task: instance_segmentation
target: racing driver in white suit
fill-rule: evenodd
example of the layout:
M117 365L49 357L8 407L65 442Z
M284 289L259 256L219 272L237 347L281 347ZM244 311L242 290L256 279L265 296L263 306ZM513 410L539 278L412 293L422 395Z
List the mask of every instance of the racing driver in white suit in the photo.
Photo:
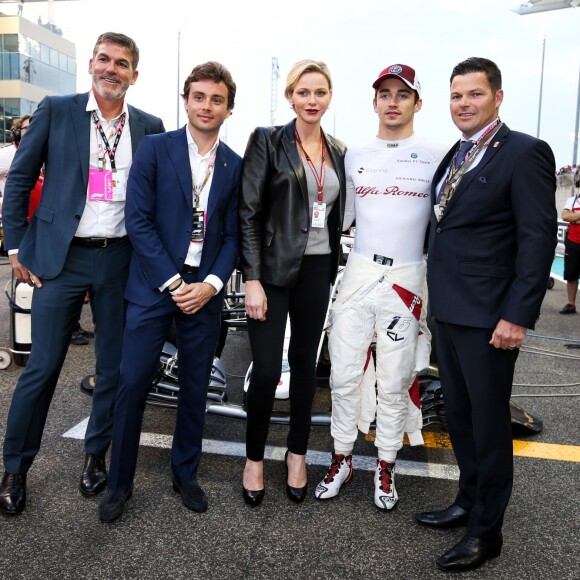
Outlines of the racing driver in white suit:
M426 309L424 243L431 207L431 179L447 148L415 134L413 128L414 116L422 107L421 89L414 70L407 65L395 64L383 70L373 85L375 92L373 104L379 119L378 136L366 146L350 149L346 154L347 202L344 229L350 227L356 216L356 231L353 251L349 255L341 285L329 319L329 349L331 361L332 416L331 429L334 445L331 464L327 473L315 490L315 498L326 499L336 496L341 486L353 477L352 452L359 428L368 430L369 418L364 416L369 393L362 376L372 360L369 354L370 343L376 339L376 444L378 457L374 480L375 484L374 503L381 509L392 510L398 499L395 483L395 460L406 430L411 444L422 444L416 361L424 367L428 363L430 335L424 324Z

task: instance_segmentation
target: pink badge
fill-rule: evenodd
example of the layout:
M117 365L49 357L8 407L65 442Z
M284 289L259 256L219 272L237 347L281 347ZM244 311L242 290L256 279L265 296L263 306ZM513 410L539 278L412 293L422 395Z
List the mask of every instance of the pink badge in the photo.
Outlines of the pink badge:
M89 201L100 201L105 202L113 200L113 187L112 170L100 170L93 168L89 168Z

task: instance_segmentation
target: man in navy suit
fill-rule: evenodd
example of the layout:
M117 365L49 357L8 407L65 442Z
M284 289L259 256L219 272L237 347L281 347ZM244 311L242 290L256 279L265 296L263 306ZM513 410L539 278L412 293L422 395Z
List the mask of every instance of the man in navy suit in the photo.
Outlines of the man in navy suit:
M35 286L32 304L32 349L28 363L15 388L8 418L4 446L5 472L0 490L0 512L11 515L20 513L26 505L26 475L39 449L49 407L67 351L72 332L78 320L87 291L90 295L95 323L96 367L97 384L85 437L85 462L80 481L80 492L89 496L100 492L106 485L105 455L110 444L115 393L118 381L125 307L123 297L132 246L126 235L124 215L127 176L135 150L143 135L164 132L162 120L126 104L125 92L137 81L139 52L134 40L122 34L109 32L98 37L89 66L93 87L88 93L45 98L32 117L29 129L17 152L7 181L4 211L5 239L14 273L19 281ZM44 165L45 171L42 199L31 221L27 222L30 194Z
M179 399L171 457L174 490L180 493L183 504L195 512L207 510L207 497L196 481L200 458L207 392L214 354L220 330L224 287L235 267L238 255L238 204L241 158L219 139L220 127L233 111L236 86L228 70L219 63L209 62L194 68L184 84L183 98L189 121L183 129L144 139L135 158L129 180L126 213L127 232L134 248L125 296L128 304L119 389L117 395L109 480L106 493L99 507L99 519L110 523L121 515L125 502L131 498L145 401L170 324L175 319L179 349Z
M459 543L441 556L436 562L443 570L467 570L499 555L502 547L502 522L513 484L513 451L509 403L516 359L528 328L534 328L545 292L556 245L557 217L555 205L555 161L551 149L545 142L509 129L499 118L499 109L502 102L501 73L496 64L484 58L470 58L456 66L452 72L450 109L453 122L462 133L461 141L448 152L434 176L432 194L434 210L431 220L427 274L431 309L436 322L436 340L440 373L451 439L460 471L459 487L455 502L445 510L417 514L416 518L421 524L442 528L467 526L466 534Z

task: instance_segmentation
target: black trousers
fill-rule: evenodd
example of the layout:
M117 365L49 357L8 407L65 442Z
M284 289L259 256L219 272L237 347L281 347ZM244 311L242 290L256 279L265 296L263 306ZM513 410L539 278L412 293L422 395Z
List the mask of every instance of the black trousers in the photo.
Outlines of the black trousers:
M274 402L276 388L281 375L281 367L285 329L288 314L290 318L291 332L288 354L290 370L290 426L287 443L290 452L302 455L306 454L310 430L312 403L315 391L317 354L330 296L330 283L331 255L304 256L296 285L290 289L264 284L268 305L267 319L263 322L248 318L248 330L253 359L253 368L247 395L247 419L246 450L249 460L258 461L263 460L270 419Z
M489 344L493 329L474 328L436 321L436 339L440 376L452 445L460 471L459 486L456 504L470 512L468 531L470 536L481 538L495 538L501 531L504 514L511 494L513 481L513 448L509 402L512 386L515 363L519 351L498 349Z

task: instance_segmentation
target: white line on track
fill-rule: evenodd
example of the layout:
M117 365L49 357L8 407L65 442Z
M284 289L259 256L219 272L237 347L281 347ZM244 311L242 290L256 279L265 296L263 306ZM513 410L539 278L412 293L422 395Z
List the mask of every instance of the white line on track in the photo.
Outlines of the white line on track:
M451 480L458 480L459 471L456 465L425 463L413 461L399 460L397 464L397 474ZM245 457L245 444L236 442L203 439L203 451L207 453L239 457ZM140 445L161 448L171 448L173 436L150 433L141 433ZM369 456L353 455L353 466L358 470L374 471L376 467L376 458ZM307 464L327 466L329 462L330 452L308 451L307 456ZM62 437L84 440L88 417L65 433ZM265 459L283 461L286 449L281 447L266 446Z

